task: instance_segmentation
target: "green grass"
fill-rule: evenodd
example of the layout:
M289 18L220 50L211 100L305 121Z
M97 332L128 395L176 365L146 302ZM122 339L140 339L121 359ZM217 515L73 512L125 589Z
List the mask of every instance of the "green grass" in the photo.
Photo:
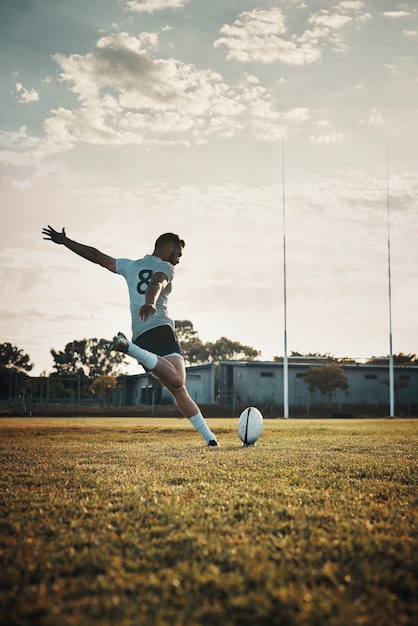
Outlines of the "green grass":
M256 448L242 449L236 432L237 420L208 420L222 442L221 449L208 449L188 422L174 419L30 419L0 419L1 477L0 560L1 626L24 626L152 626L229 626L316 625L320 626L397 625L418 623L417 420L266 420L263 434Z

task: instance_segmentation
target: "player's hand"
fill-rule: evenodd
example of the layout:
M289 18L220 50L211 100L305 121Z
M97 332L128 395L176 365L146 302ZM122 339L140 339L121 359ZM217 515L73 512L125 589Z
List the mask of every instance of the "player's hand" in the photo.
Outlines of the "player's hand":
M63 227L61 232L59 232L54 229L49 225L47 226L49 227L42 229L42 234L46 236L43 237L44 240L50 240L57 244L63 244L66 238L65 227L64 229Z
M149 304L144 304L141 308L139 312L140 317L143 321L147 321L148 319L156 314L156 309L153 305Z

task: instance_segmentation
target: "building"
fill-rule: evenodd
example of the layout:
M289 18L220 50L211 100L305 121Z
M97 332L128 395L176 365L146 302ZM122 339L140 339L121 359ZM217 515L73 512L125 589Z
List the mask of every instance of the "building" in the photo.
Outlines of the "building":
M170 392L148 373L118 376L118 387L113 392L113 397L93 396L90 391L91 380L81 376L51 377L32 377L15 373L6 378L0 394L0 407L25 414L55 407L107 406L122 407L174 405L174 400ZM225 414L234 413L248 406L257 406L267 418L282 416L284 411L283 362L243 361L225 361L218 364L210 363L187 367L187 388L192 398L199 405L214 405L214 413L218 404L226 409ZM352 414L360 416L387 416L389 412L389 364L338 363L347 378L347 390L336 389L331 398L317 391L311 393L303 375L311 368L329 364L330 360L308 360L301 358L293 361L291 356L288 366L288 389L289 411L291 417L345 415ZM399 416L418 416L418 365L394 365L395 396L395 413Z
M237 406L246 406L255 405L261 408L283 406L284 389L283 384L283 363L250 361L245 362L223 361L219 363L219 403ZM359 364L339 364L348 380L348 389L344 391L340 389L336 390L333 400L333 407L343 411L345 407L370 406L372 414L378 414L378 409L389 404L389 367L384 365ZM318 391L310 392L303 375L312 367L321 367L325 363L299 362L288 364L288 383L289 407L305 408L308 415L311 408L329 403L329 399ZM418 404L418 366L395 366L394 371L396 394L396 404L408 415L417 410Z
M187 367L187 385L190 395L198 405L216 404L229 405L234 409L253 405L258 407L267 415L282 415L284 394L283 385L283 362L241 361L221 361L217 367L212 363ZM288 363L288 385L290 413L299 416L315 414L314 408L320 408L323 413L329 406L329 414L339 412L359 413L373 415L387 415L389 404L389 369L387 365L356 364L339 364L347 378L348 387L346 391L339 389L334 392L331 405L329 398L318 391L310 392L303 375L312 367L321 367L329 362L315 362L299 361ZM174 404L173 398L170 393L148 373L131 376L122 376L118 378L120 385L115 402L116 406L128 406ZM395 400L398 414L413 415L418 414L418 366L394 366L395 384Z

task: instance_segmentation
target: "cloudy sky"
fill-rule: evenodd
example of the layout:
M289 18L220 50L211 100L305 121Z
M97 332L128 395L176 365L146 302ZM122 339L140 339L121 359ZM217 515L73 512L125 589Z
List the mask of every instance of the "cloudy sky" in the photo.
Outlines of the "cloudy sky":
M50 349L62 350L67 342L88 337L112 337L116 331L131 331L125 280L42 239L42 226L66 227L67 235L116 257L138 258L150 251L160 232L177 231L186 241L186 250L177 271L169 312L174 319L190 319L203 342L226 336L260 350L264 359L283 354L283 223L286 232L288 350L361 358L389 353L388 231L391 245L393 352L418 352L417 314L418 300L418 176L417 167L418 107L418 3L414 0L277 0L71 0L2 0L0 4L1 122L0 339L24 350L35 364L34 374L53 369Z

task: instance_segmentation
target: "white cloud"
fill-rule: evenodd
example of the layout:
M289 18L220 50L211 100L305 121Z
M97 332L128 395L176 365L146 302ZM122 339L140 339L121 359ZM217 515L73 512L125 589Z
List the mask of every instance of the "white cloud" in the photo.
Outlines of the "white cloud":
M6 131L0 131L0 137L2 148L7 149L19 144L27 139L27 127L23 124L18 131L4 132Z
M320 11L322 12L313 15L309 18L309 22L320 27L324 27L331 30L335 29L339 29L343 27L352 21L352 18L348 16L335 13L336 14L331 14L327 11Z
M418 35L418 31L416 30L408 30L406 29L402 31L402 35L406 37L417 37Z
M22 84L18 82L15 87L16 92L18 101L23 104L30 104L39 101L40 97L39 92L35 89L28 89L24 88Z
M171 140L176 139L185 131L190 131L201 137L213 129L212 120L221 116L236 117L243 109L237 93L223 81L219 74L210 70L201 70L174 59L156 59L150 56L144 47L144 40L122 33L101 38L93 52L87 55L55 56L63 71L60 79L71 84L74 92L78 94L82 107L74 111L59 110L55 112L55 123L75 140L80 139L95 143L140 143L157 139L171 134ZM156 39L147 39L155 45ZM50 126L54 120L49 120Z
M309 113L308 109L301 107L286 110L279 112L274 112L268 107L254 106L251 127L253 133L256 139L263 141L277 141L284 137L288 136L289 131L297 130L309 117Z
M386 17L397 19L398 18L407 17L411 15L411 13L407 11L386 11L388 12L383 12L383 15Z
M320 50L309 42L299 45L284 37L287 31L284 13L278 8L273 8L266 10L256 9L241 13L232 25L224 25L220 31L224 36L214 42L214 47L225 47L227 51L227 59L245 62L257 62L268 63L279 62L291 65L302 65L312 63L318 60L321 55Z
M386 121L382 113L376 108L373 108L366 113L366 117L359 121L362 124L368 124L377 126L381 126L385 125Z
M31 137L28 132L26 125L22 125L18 131L0 131L0 143L2 150L2 161L5 163L13 163L15 159L14 151L22 153L26 151L30 151L36 148L39 144L39 139L35 137ZM18 155L15 156L18 160Z
M309 141L314 144L335 144L342 143L344 139L344 133L334 132L332 133L322 133L318 135L312 135L309 137Z
M328 44L338 51L346 51L347 47L342 38L342 30L355 20L361 22L371 18L370 14L360 12L365 3L358 1L347 1L340 3L335 11L322 10L311 15L308 19L308 23L311 27L306 29L301 34L289 33L284 12L278 8L273 8L265 10L255 9L241 13L232 25L225 24L220 31L223 36L214 42L214 48L224 47L227 52L227 59L236 61L250 63L260 62L266 64L277 62L288 65L301 66L315 63L321 60L323 56L323 48ZM346 15L349 11L353 15Z
M283 109L279 111L275 109L270 99L268 90L262 86L257 78L251 75L246 75L245 79L241 83L239 87L242 93L242 98L250 115L250 127L255 139L263 141L276 141L287 135L289 131L297 129L304 122L309 118L309 110L305 107L296 107L288 109Z
M39 142L38 153L50 154L71 148L76 142L85 142L94 145L114 145L164 143L200 144L209 136L228 137L246 127L253 129L257 138L267 138L267 120L270 127L280 117L282 124L291 126L301 121L300 110L298 114L286 112L280 115L274 109L270 90L262 86L254 76L246 76L242 82L235 86L227 84L219 73L206 69L201 69L173 58L156 58L152 53L158 45L158 36L153 33L144 33L138 38L123 32L102 37L91 52L85 55L75 54L71 55L55 54L55 59L61 70L60 81L67 84L78 97L80 107L72 109L61 107L54 109L44 123L46 138ZM260 119L265 129L260 133Z
M174 9L181 8L190 2L192 0L125 0L126 5L128 9L134 12L141 13L143 12L152 13L165 9L170 8Z
M308 21L312 28L305 31L299 39L300 42L305 41L309 41L313 44L319 45L324 49L327 45L335 52L347 52L349 48L344 39L346 29L353 24L360 24L371 19L371 14L361 11L365 3L358 1L347 1L339 3L333 10L321 10L311 15L308 19Z
M359 10L363 8L365 3L361 0L343 0L336 6L337 10L341 9L342 10Z

